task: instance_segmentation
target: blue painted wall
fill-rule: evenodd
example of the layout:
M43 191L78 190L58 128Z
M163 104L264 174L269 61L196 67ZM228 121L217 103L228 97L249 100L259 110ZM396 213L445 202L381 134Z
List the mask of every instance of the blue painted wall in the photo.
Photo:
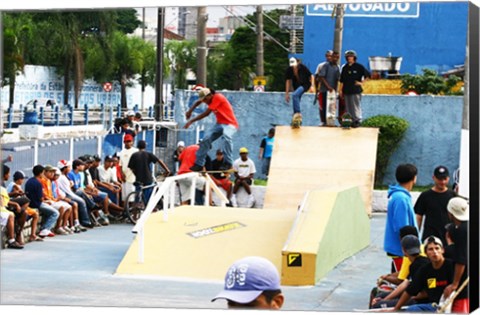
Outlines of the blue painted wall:
M394 172L397 165L403 163L413 163L418 167L419 173L417 181L418 185L428 185L432 183L432 174L435 167L440 164L447 166L452 172L459 167L461 125L463 101L463 97L455 96L400 96L378 95L364 95L362 100L363 118L384 114L393 115L407 120L411 124L397 151L393 153L384 181L385 185L395 182ZM284 93L276 92L264 93L227 91L223 93L233 105L240 127L234 138L234 153L238 152L239 148L244 146L248 148L250 152L249 156L255 163L259 172L261 164L258 156L261 139L266 135L272 124L289 125L292 113L292 106L284 102ZM319 124L318 105L313 105L314 94L305 94L301 103L302 111L304 118L304 125L315 126ZM177 90L176 95L175 118L181 128L185 122L185 113L191 103L191 98L197 96L189 91ZM208 128L215 122L214 115L210 116L190 127L189 131L179 131L178 136L179 140L184 140L188 146L195 142L195 128ZM218 147L218 142L209 155L214 158L214 150Z
M442 72L452 68L456 65L463 65L465 59L468 10L468 2L450 2L436 3L419 3L418 17L400 17L396 18L376 17L371 17L372 11L368 12L369 17L348 16L344 17L344 25L342 50L354 49L357 53L359 62L369 68L368 56L386 56L390 53L394 56L403 57L400 73L421 73L423 68L430 68ZM334 20L329 16L319 16L310 14L320 14L325 5L321 6L310 5L305 8L304 29L304 53L298 55L313 73L319 63L324 61L324 54L326 50L333 49ZM401 13L397 10L387 14ZM341 64L345 62L342 52ZM417 5L411 2L411 6Z

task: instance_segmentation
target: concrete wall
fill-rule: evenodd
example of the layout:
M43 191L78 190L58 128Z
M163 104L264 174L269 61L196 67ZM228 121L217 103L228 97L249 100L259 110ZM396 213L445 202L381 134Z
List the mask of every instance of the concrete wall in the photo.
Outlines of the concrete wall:
M394 172L397 165L403 163L413 163L419 168L418 185L428 185L432 183L431 176L435 167L440 164L447 166L452 172L459 167L461 124L463 97L453 96L444 97L436 96L402 96L380 95L364 95L362 102L363 115L364 119L373 116L383 114L389 114L408 120L410 126L398 149L393 154L384 179L385 184L395 183ZM257 178L260 174L261 162L258 158L260 142L267 133L272 124L283 125L289 125L292 113L292 106L284 101L284 93L277 92L265 93L229 91L223 93L233 105L240 127L234 138L234 153L238 152L239 148L244 146L248 148L250 152L249 156L255 163L257 167ZM186 121L185 114L196 95L190 91L180 91L176 91L175 118L181 129ZM305 126L314 126L319 124L318 104L313 105L314 94L304 94L301 104ZM196 129L207 128L216 121L213 114L203 120L194 124L188 131L182 130L178 132L178 140L185 140L187 145L194 143ZM198 112L203 112L203 105L198 108ZM218 147L219 143L215 143L214 150ZM214 157L213 149L209 156ZM352 152L352 158L355 158L355 152ZM314 142L310 145L319 145Z

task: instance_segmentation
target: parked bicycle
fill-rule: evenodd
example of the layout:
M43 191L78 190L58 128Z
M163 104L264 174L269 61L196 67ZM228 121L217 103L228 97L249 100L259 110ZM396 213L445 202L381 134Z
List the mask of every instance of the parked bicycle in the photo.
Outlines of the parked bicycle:
M147 198L145 195L146 190L154 188L158 183L163 181L165 177L161 176L162 177L157 178L157 181L151 184L147 185L143 185L143 183L137 182L134 183L136 190L128 194L125 200L124 207L124 211L123 216L135 225L145 210L148 202ZM162 195L162 197L154 208L153 212L163 210L164 204Z

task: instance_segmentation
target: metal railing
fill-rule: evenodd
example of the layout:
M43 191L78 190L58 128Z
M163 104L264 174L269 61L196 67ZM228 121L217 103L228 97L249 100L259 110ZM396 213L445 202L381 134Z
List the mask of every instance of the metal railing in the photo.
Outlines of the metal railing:
M32 124L36 124L46 126L68 126L79 125L102 124L108 127L113 125L115 118L124 117L126 110L121 108L120 103L116 106L107 106L101 104L96 106L84 105L82 108L74 109L72 105L36 107L30 108L22 105L18 108L10 106L2 112L5 120L4 126L9 129L25 123ZM140 110L138 105L134 105L133 111L141 113L144 120L154 120L154 107L150 106L145 110ZM163 121L173 121L174 117L173 104L165 104Z
M191 172L189 173L168 177L162 182L158 182L154 188L146 207L140 218L132 230L132 233L137 234L138 238L138 263L144 263L144 232L145 224L155 207L162 198L164 198L163 217L163 221L168 221L169 212L173 213L175 206L175 193L176 181L183 179L191 179L192 181L191 186L195 187L197 178L202 175L196 172ZM205 206L209 206L210 194L211 189L220 199L222 208L224 207L228 201L227 197L222 192L208 174L204 177L206 178L205 197ZM190 204L194 206L195 198L195 189L191 189Z

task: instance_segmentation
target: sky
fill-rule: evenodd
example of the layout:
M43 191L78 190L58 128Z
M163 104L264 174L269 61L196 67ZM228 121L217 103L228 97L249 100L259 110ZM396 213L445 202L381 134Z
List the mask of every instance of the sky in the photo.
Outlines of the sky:
M207 12L209 16L207 23L207 27L217 27L220 18L230 15L225 6L207 6ZM254 13L257 8L253 5L241 5L237 6L229 6L229 10L240 16L243 16ZM145 9L145 18L147 22L151 18L152 23L156 24L157 12L157 7L150 7ZM263 11L271 10L278 7L288 7L288 5L268 5L263 7ZM137 7L137 11L142 15L142 9ZM166 17L165 23L166 25L171 22Z

